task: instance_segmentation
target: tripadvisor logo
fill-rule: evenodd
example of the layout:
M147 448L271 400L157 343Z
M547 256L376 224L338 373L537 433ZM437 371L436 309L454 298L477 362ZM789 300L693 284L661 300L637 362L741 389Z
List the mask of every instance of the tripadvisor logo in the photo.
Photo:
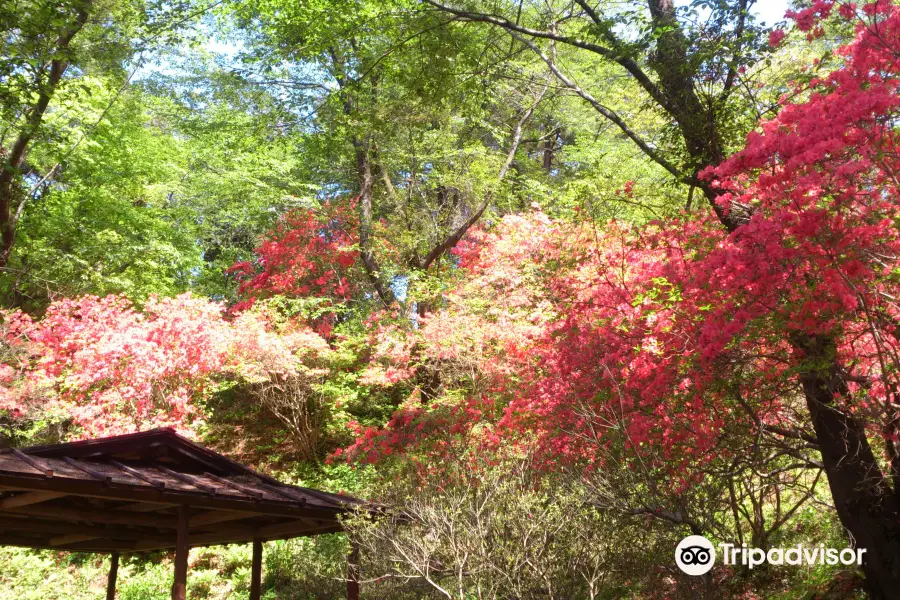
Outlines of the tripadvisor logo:
M675 555L676 564L685 574L696 576L702 575L708 572L713 566L715 562L715 550L711 542L703 536L694 535L683 538L676 548Z
M821 546L809 548L801 544L787 549L781 548L772 548L767 551L762 549L723 543L718 545L722 553L723 565L746 565L750 570L765 563L773 565L835 565L839 564L862 566L863 555L867 552L864 548L850 548L838 549ZM703 575L712 569L716 559L714 545L704 536L693 535L685 538L677 545L675 553L676 564L686 574L696 576Z

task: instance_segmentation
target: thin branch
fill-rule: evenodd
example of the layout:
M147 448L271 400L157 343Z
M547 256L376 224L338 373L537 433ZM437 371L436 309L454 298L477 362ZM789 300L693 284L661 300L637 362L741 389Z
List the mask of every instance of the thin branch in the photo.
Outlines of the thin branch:
M547 31L526 27L499 16L463 10L449 6L435 0L424 0L429 4L442 11L450 13L469 21L483 22L503 28L511 34L515 33L543 39L552 40L590 51L618 64L627 70L660 106L670 112L670 103L662 91L633 60L609 48L577 38ZM605 37L617 46L618 42L610 33L606 32ZM579 3L584 8L585 4Z
M435 247L419 264L420 269L426 269L446 251L454 247L471 227L478 221L490 204L495 189L503 182L514 159L521 141L523 128L546 93L549 86L545 85L535 100L524 113L517 123L509 150L505 161L499 172L494 188L488 190L481 205L462 225Z
M588 103L598 112L607 119L612 122L650 158L679 180L689 184L694 182L693 177L685 177L681 170L669 161L653 148L634 131L628 125L616 112L603 105L589 93L562 72L556 65L554 60L543 52L533 41L529 40L514 32L510 32L511 35L526 45L547 64L553 74L565 85Z

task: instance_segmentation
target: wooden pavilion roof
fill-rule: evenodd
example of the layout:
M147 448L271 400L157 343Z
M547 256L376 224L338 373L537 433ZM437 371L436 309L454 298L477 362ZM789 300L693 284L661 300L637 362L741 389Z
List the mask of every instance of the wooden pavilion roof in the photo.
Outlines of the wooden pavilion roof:
M179 508L188 510L188 538L190 547L288 538L342 531L339 516L366 505L362 500L282 483L179 436L172 429L157 429L145 432L70 443L0 451L0 544L74 551L122 553L175 548Z

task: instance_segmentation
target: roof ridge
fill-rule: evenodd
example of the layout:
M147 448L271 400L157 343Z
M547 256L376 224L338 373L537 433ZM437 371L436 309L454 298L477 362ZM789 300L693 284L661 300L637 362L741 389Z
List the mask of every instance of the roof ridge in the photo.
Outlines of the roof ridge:
M77 448L91 445L99 443L106 443L119 441L130 438L137 438L163 436L168 436L178 439L189 440L179 434L171 427L161 427L147 430L98 438L94 438L69 442L64 442L52 444L43 444L35 445L19 448L20 451L27 453L47 451L63 447Z

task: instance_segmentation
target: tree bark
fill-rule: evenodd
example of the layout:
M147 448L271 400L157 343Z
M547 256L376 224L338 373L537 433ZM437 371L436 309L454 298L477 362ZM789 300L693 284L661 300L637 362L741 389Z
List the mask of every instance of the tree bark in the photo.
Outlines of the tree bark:
M799 375L807 405L815 431L836 510L855 547L866 550L863 567L869 597L878 600L900 597L900 507L895 494L880 467L863 426L851 413L837 405L836 400L848 391L835 358L836 351L834 341L828 338L794 335L791 340L795 349L802 351L806 366Z
M747 220L747 215L737 206L723 207L718 204L720 193L698 177L704 168L720 164L726 158L715 103L705 103L697 96L695 85L697 74L689 59L690 44L676 18L674 0L647 0L654 27L659 33L656 49L650 58L650 66L659 78L659 87L665 100L661 105L677 124L685 145L691 163L685 166L694 186L699 187L720 221L730 233Z
M720 163L724 158L721 138L716 118L711 107L704 104L697 95L694 86L696 74L688 59L689 43L677 21L673 0L649 0L649 7L655 28L660 32L656 49L651 58L650 64L659 77L660 86L667 100L668 113L676 120L690 156L696 162L692 166L695 170Z
M360 191L358 200L359 220L359 239L360 257L371 284L384 304L390 305L397 301L393 291L382 279L372 245L372 212L374 179L371 166L369 144L355 137L353 143L355 152Z

